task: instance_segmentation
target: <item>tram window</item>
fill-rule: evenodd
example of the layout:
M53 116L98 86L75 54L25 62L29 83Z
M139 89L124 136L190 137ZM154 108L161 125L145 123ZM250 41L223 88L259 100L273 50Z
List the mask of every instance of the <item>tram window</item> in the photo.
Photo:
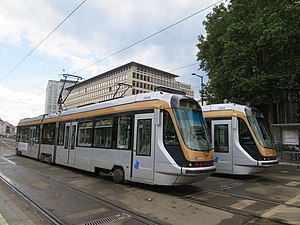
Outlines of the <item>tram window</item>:
M150 156L151 154L151 128L152 120L150 119L140 119L142 120L138 120L137 124L138 128L137 137L137 146L136 153L137 155Z
M36 130L35 128L36 132L35 133L34 142L35 144L39 144L39 138L40 130L39 126L36 126Z
M120 149L129 149L130 140L131 136L131 120L130 116L122 116L118 118L117 125L117 148Z
M58 138L58 142L57 144L61 146L64 144L64 137L65 125L64 123L60 123L59 125Z
M229 152L228 135L228 125L226 124L222 124L218 125L214 125L214 151L217 152L223 153L227 153Z
M210 134L211 134L211 120L209 119L205 119L206 123L209 133ZM211 143L211 141L212 136L211 135L208 135L210 140Z
M246 124L245 121L240 118L238 119L239 125L239 140L241 145L253 145L255 144L249 129Z
M97 120L95 126L94 147L104 148L111 148L112 146L112 135L113 119L111 118L109 119L105 119Z
M56 123L50 123L48 124L43 124L42 133L42 144L48 144L53 145L54 143L55 124Z
M79 123L78 136L78 146L81 147L88 147L92 146L92 142L93 126L93 122L91 121L84 121L86 122L81 122ZM73 127L73 133L75 129ZM75 138L75 135L74 136Z
M70 126L66 126L66 129L65 138L66 136L64 144L64 149L68 149L69 147L69 132Z
M17 134L17 141L19 142L23 142L28 143L29 141L29 134L30 128L28 127L18 127Z
M175 129L169 113L166 111L164 111L164 123L163 132L164 144L170 146L179 146L179 144Z
M71 136L71 144L70 149L74 149L75 145L75 141L76 131L76 125L72 125Z

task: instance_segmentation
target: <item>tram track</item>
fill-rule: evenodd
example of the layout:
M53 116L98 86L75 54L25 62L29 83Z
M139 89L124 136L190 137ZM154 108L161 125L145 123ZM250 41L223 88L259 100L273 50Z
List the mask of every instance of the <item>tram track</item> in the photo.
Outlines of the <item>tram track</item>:
M286 207L300 209L300 205L289 204L287 200L286 202L281 201L277 201L264 198L259 198L241 194L233 193L226 192L226 188L224 191L220 191L216 190L203 188L199 191L193 186L183 186L185 187L173 188L173 187L160 190L153 190L160 193L169 195L186 201L216 209L238 215L244 216L249 218L251 217L254 219L267 219L274 222L278 224L291 224L287 221L281 220L281 219L266 217L263 216L265 212L277 207ZM265 208L255 211L247 209L247 207L243 208L234 208L229 205L225 206L217 202L211 201L211 204L209 198L205 199L208 195L218 196L221 203L224 198L235 198L237 202L247 201L254 204L260 204L269 205L269 208ZM240 182L234 182L233 188L240 185L235 184ZM257 179L249 181L252 183ZM144 189L149 190L148 187ZM249 205L251 209L252 205ZM231 186L230 184L226 186ZM285 185L280 185L286 187ZM294 188L293 186L289 188ZM217 199L215 198L210 198L212 199ZM243 184L247 184L247 182Z
M184 197L180 198L193 203L201 205L224 211L237 215L239 215L247 217L251 217L254 219L266 219L260 215L261 214L255 212L242 210L238 209L234 209L232 208L219 206L215 204L211 204L206 202L201 202L190 197ZM275 218L267 218L271 221L275 222L279 224L285 225L289 225L290 224L286 222Z
M246 195L234 193L230 193L227 191L239 186L240 181L234 181L233 183L226 186L223 191L202 188L200 189L193 186L162 188L133 183L132 185L137 188L160 193L175 197L185 201L200 205L205 206L237 215L243 216L252 219L265 219L262 215L262 213L244 209L236 209L229 206L228 204L225 208L224 205L217 204L217 202L209 202L209 199L205 200L206 195L222 196L228 198L235 198L241 200L249 200L258 203L269 204L271 208L282 205L290 207L300 208L300 206L288 204L284 202L261 198L257 198ZM147 224L160 224L160 223L134 211L129 210L126 208L122 207L116 202L98 196L94 193L90 193L81 188L69 183L65 182L65 180L60 180L56 177L50 174L37 171L32 167L26 167L30 172L35 174L43 178L62 185L66 188L75 192L79 195L92 200L100 203L120 213L124 213L129 215L133 218L142 223ZM268 218L268 220L275 222L279 224L290 224L284 221L274 218ZM257 178L255 179L250 179L243 183L243 185L250 183L256 182ZM63 168L72 171L78 171L68 168ZM79 170L78 173L82 173ZM220 187L221 189L224 187Z
M0 173L0 179L16 193L27 203L31 206L45 219L51 224L54 225L64 225L59 219L35 202L23 192L20 190L14 185L6 178L2 175Z
M76 192L82 196L94 201L98 202L107 207L120 213L120 214L124 214L124 213L128 215L136 220L145 224L152 225L157 225L161 224L154 220L152 220L148 218L147 217L135 212L136 211L129 210L123 207L122 207L116 203L112 203L112 202L103 198L98 197L82 190L73 186L60 181L52 178L48 176L46 176L47 178L52 180L53 181L57 182L61 185L65 186L67 188L71 189Z
M121 206L116 202L99 197L89 193L83 190L72 185L66 183L54 178L50 175L41 173L36 171L31 168L27 167L30 172L43 178L60 185L63 186L70 191L76 192L80 196L99 203L104 206L110 209L119 213L117 216L121 216L126 215L123 217L131 218L143 224L153 225L157 225L162 224L155 220L149 218L141 214ZM66 224L60 221L60 220L47 210L42 207L36 202L30 199L26 193L22 192L17 186L12 183L2 175L0 173L0 178L25 200L27 202L31 205L45 218L53 225L62 225ZM79 225L101 224L100 220L108 220L105 218L99 218L97 222L92 221L88 221L85 223Z
M258 219L266 219L262 215L264 214L262 213L240 208L238 209L230 207L230 205L225 206L219 205L215 203L209 203L209 198L205 200L205 197L211 195L217 196L222 200L224 196L231 198L235 198L241 201L247 200L252 201L256 204L266 204L273 205L269 208L274 208L279 206L283 206L296 208L300 209L300 205L292 205L285 202L275 201L268 199L261 198L257 198L245 195L230 193L224 191L220 191L208 189L201 189L201 191L195 192L191 194L190 193L189 187L184 187L188 190L182 192L182 189L180 189L180 193L171 191L159 192L164 193L181 199L186 201L205 206L220 210L239 215L247 217L252 217ZM267 218L271 221L275 222L279 224L290 224L287 222L274 218ZM189 194L184 195L184 192L188 192Z
M262 217L260 213L253 212L253 211L237 209L232 208L228 207L224 207L202 201L196 200L198 199L193 197L198 194L208 193L212 193L222 195L239 198L242 200L251 200L257 202L266 203L274 205L273 207L279 206L280 205L284 205L290 207L300 208L300 206L287 204L283 202L275 201L270 200L266 199L250 197L249 196L230 193L206 189L202 189L202 191L187 195L183 196L176 195L170 193L164 192L158 192L161 193L167 194L173 197L179 198L182 200L209 207L219 210L247 217L251 217L260 219L264 219L266 218ZM290 224L283 221L276 219L269 218L269 220L276 222L279 224ZM153 191L151 186L148 188L143 188L141 189ZM76 188L75 189L81 192L83 191ZM82 192L86 194L88 193L84 192ZM139 188L141 188L139 184Z
M284 202L275 201L267 199L259 198L257 198L249 196L237 194L225 192L213 190L209 190L209 192L213 193L222 194L220 195L225 195L233 197L241 198L242 199L251 200L253 201L265 203L277 205L283 205L285 206L299 208L300 210L300 206L298 205L294 205L288 204Z

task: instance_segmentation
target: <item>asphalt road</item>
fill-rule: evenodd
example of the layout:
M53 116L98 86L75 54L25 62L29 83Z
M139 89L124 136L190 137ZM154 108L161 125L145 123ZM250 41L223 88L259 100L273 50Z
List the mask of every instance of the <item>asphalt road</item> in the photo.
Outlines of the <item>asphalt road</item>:
M0 174L34 202L53 215L63 224L88 224L92 221L99 221L99 224L203 224L211 225L220 224L267 224L271 225L282 224L300 224L300 177L298 171L287 171L280 168L268 171L255 176L239 177L234 176L214 175L209 177L205 180L194 184L178 187L163 187L129 183L121 185L113 183L111 178L98 176L93 174L64 167L40 162L29 158L16 156L14 152L15 141L6 139L0 139ZM106 222L105 218L113 218ZM119 215L117 219L112 219Z

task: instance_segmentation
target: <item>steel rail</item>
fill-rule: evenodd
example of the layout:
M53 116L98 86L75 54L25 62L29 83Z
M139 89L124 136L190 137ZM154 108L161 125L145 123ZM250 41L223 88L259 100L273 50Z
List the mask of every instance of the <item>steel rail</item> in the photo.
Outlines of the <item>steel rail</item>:
M95 196L80 189L68 184L54 178L50 175L43 174L39 172L27 167L27 168L37 175L44 178L49 179L53 181L76 192L80 195L84 197L97 202L107 207L120 213L125 213L131 216L131 218L148 225L159 225L162 223L161 222L150 219L147 217L141 214L136 212L120 206L116 203L113 203L109 200ZM17 188L15 188L12 184L12 187L18 191ZM57 223L57 225L61 225L63 223ZM26 198L28 198L27 196L23 194ZM35 202L34 204L38 206Z
M56 217L52 214L50 213L42 207L40 206L29 198L26 194L21 191L4 177L1 173L0 175L0 179L6 184L23 199L24 199L26 203L27 203L36 209L40 215L46 219L49 222L54 225L62 225L65 223L63 223Z

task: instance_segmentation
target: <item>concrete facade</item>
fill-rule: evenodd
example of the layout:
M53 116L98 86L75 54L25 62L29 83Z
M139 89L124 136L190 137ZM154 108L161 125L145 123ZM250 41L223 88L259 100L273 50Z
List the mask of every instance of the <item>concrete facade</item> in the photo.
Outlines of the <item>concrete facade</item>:
M9 137L13 135L15 135L16 131L15 127L11 124L5 121L3 121L0 117L0 136L5 137Z
M60 109L58 103L57 105L59 95L63 86L64 81L63 79L59 81L51 80L49 80L47 86L46 92L45 109L45 114L49 114L58 112ZM74 85L75 82L73 81L66 81L65 86L65 88ZM67 92L68 91L64 91L63 94L66 94Z
M188 84L176 81L177 75L134 62L129 63L109 71L77 84L71 92L65 103L67 109L111 99L114 97L120 97L124 92L123 96L127 96L154 91L156 87L165 87L185 92L187 96L194 97L194 93L191 88L191 84ZM128 89L128 85L132 87Z

